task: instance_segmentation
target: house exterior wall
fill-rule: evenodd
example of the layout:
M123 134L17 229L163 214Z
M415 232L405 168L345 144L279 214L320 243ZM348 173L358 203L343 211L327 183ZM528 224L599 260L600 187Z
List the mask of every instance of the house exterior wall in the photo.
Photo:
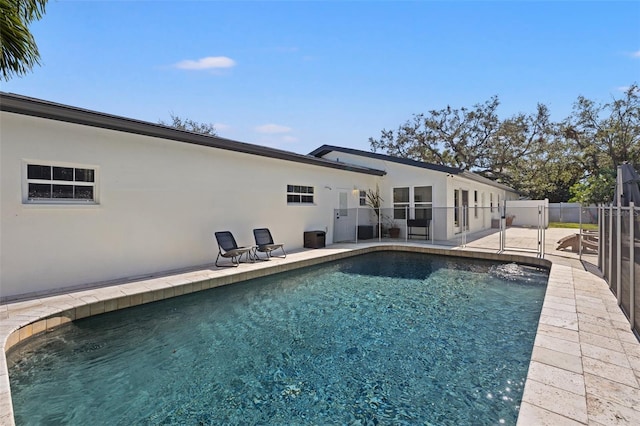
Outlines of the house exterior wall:
M549 217L548 213L549 209L549 202L547 198L543 200L517 200L507 201L506 206L506 214L513 217L512 225L517 226L536 227L540 225L547 229L549 222Z
M453 176L448 180L449 186L447 197L448 206L453 206L455 190L461 191L467 191L468 197L468 216L466 221L469 232L475 232L492 227L492 220L499 219L501 210L504 205L506 200L514 200L518 198L518 194L514 192L505 190L494 186L459 176ZM450 220L448 228L449 236L460 231L460 227L454 227L453 213L449 212ZM477 192L477 203L476 200L476 190Z
M462 175L449 174L445 172L434 170L342 152L332 151L322 157L331 160L387 171L387 175L378 178L380 194L384 201L383 206L387 209L393 208L393 188L398 187L432 186L432 200L433 210L432 229L434 240L446 240L454 238L455 234L461 232L461 226L455 226L454 199L455 190L467 191L469 198L468 231L473 232L491 228L491 219L499 218L499 207L508 199L517 199L517 194L491 185L467 178ZM478 208L478 218L475 214L476 203ZM477 204L473 196L477 190Z
M239 245L253 244L252 228L268 227L276 240L290 249L302 247L304 230L327 230L327 243L331 243L334 208L339 207L336 192L330 188L347 187L375 187L376 176L242 153L151 137L10 113L1 111L0 122L0 299L105 281L141 276L159 272L212 263L218 253L213 231L232 230ZM30 204L23 202L23 177L25 161L96 167L98 176L96 185L99 202L94 205L68 205ZM314 186L314 205L289 205L286 199L287 184Z
M302 248L304 231L321 230L326 232L327 243L331 245L335 227L338 235L354 235L358 216L337 218L343 211L359 206L359 191L379 187L386 216L393 217L393 188L408 187L412 198L415 187L432 186L432 235L436 240L453 238L462 228L454 220L454 195L465 191L469 198L468 230L472 232L489 228L493 216L498 217L498 207L504 200L517 198L517 194L477 180L472 174L444 172L351 153L331 151L323 158L351 165L344 170L341 166L297 155L285 155L245 144L241 153L233 150L243 145L230 140L214 147L206 141L177 141L169 138L185 139L176 133L138 132L144 122L114 130L63 121L68 117L42 118L2 111L0 119L0 300L23 295L149 275L212 263L218 253L213 231L231 230L240 245L253 245L252 228L269 227L276 239L290 249ZM27 163L96 169L96 203L31 203L26 201L26 167ZM314 204L287 203L287 184L314 187ZM386 175L376 177L376 171L353 168L351 164L385 171ZM87 112L73 110L68 113L81 116ZM482 213L476 217L474 209L477 205Z

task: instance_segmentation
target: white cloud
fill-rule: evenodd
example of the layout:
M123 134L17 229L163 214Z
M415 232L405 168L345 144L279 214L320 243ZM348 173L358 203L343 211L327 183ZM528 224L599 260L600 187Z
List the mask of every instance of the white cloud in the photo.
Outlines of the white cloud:
M617 90L621 92L625 92L629 90L630 86L620 86L616 88L618 89Z
M231 129L231 126L223 123L214 123L214 126L217 131L227 131Z
M636 51L631 53L631 57L638 58L640 58L640 50L638 50Z
M631 86L620 86L616 88L618 89L617 90L621 92L625 93L630 90ZM635 92L640 94L640 88L636 88L636 90Z
M256 142L260 145L278 149L290 149L298 143L299 139L295 137L288 135L266 135L259 138Z
M206 57L196 60L184 60L175 64L175 67L179 69L192 70L206 70L210 69L231 68L236 65L235 61L230 58L223 56L219 56L217 57Z
M277 134L288 133L292 131L290 127L274 124L266 124L256 127L255 130L256 132L266 134Z

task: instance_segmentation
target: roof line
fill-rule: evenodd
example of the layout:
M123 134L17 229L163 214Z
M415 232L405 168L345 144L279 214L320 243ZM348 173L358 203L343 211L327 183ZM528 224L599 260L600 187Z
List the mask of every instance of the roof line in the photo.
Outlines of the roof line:
M0 92L0 111L48 119L82 125L171 140L191 144L277 159L349 171L359 173L381 176L386 175L385 171L337 162L308 155L299 154L288 151L202 134L181 130L167 126L66 105L6 92Z
M309 154L318 157L322 157L332 151L340 152L386 161L447 173L454 175L460 175L465 178L489 185L504 190L516 192L513 188L469 171L448 166L418 161L411 159L392 156L378 153L359 150L350 148L346 148L330 145L323 145L316 149Z
M428 169L454 174L461 174L463 170L447 166L423 162L411 159L391 156L389 155L366 151L329 145L323 145L310 153L309 155L313 155L317 157L321 157L332 151L342 152L385 161L389 161L402 164Z

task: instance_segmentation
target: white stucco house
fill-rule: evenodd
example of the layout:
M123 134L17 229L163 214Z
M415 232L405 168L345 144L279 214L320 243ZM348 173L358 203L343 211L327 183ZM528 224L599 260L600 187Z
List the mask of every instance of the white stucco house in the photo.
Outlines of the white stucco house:
M406 219L429 219L431 223L431 237L436 240L449 240L464 229L470 232L477 232L491 227L491 220L499 217L498 206L503 205L505 200L517 200L519 196L512 188L492 181L476 174L454 168L376 153L334 146L324 145L313 151L310 155L343 163L385 171L376 181L386 209L383 209L387 217L406 232Z
M491 216L470 213L464 222L452 207L496 208L502 200L518 198L512 189L468 172L379 154L325 145L307 155L178 130L165 126L31 98L0 91L0 300L136 277L213 263L217 249L212 233L219 230L231 230L241 245L253 244L253 228L268 227L276 239L291 249L302 248L304 231L325 230L327 244L332 244L336 226L342 226L335 216L363 205L362 193L378 186L386 208L400 221L422 215L435 221L434 238L449 239L466 223L469 231L490 228Z

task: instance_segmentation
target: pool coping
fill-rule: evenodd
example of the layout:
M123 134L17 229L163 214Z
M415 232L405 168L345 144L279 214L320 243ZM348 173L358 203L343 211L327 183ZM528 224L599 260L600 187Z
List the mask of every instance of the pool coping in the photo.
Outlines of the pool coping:
M200 269L73 291L0 304L0 338L5 354L18 343L68 322L90 316L229 284L375 251L394 250L503 261L511 261L550 268L550 274L518 419L518 425L599 424L640 424L640 345L603 279L589 272L548 260L521 254L502 254L448 247L437 247L408 242L371 242L354 244L337 244L323 248L289 253L286 259L273 258L269 261L243 264L237 268L218 268L212 265ZM0 356L0 425L15 426L6 356Z

